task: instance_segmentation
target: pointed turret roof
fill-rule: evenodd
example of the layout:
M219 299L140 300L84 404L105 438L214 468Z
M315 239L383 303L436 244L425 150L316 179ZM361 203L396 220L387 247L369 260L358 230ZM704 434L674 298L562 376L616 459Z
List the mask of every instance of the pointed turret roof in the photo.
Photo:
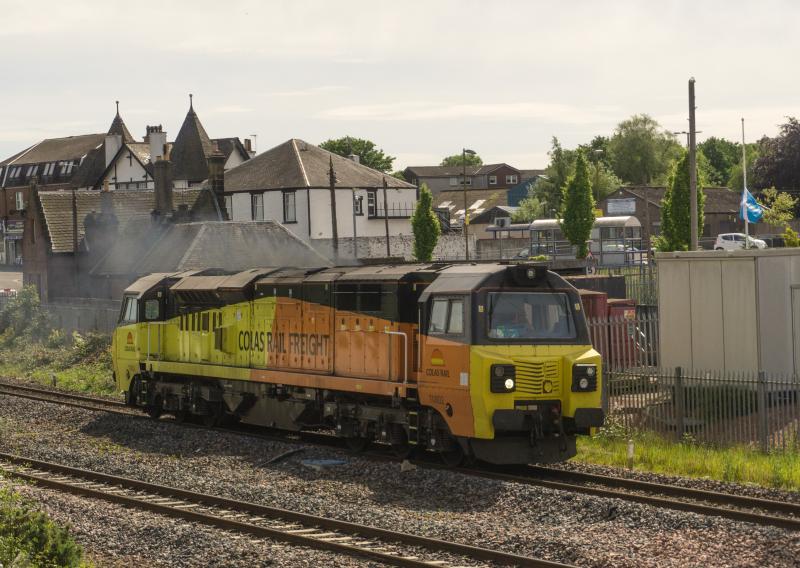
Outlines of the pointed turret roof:
M190 94L190 108L176 138L170 154L170 159L173 164L173 179L185 179L191 182L202 181L208 178L207 158L214 152L214 146L194 110Z
M135 142L135 140L127 128L119 112L119 101L116 101L116 114L108 131L107 135L121 135L123 143L130 143Z

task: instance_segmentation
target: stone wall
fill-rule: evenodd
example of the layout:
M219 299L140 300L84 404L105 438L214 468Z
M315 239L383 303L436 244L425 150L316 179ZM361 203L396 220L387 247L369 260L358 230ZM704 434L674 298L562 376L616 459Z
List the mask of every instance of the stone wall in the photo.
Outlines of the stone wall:
M339 239L339 262L351 261L355 259L370 259L387 258L386 237L357 237L357 254L354 255L353 238L345 238ZM462 235L447 234L440 237L433 254L434 260L463 260L465 256L465 243ZM389 258L403 259L409 261L413 260L413 247L414 237L410 235L390 236ZM333 258L332 239L313 239L310 244L322 254L329 258ZM476 239L470 234L470 257L475 259L476 249Z

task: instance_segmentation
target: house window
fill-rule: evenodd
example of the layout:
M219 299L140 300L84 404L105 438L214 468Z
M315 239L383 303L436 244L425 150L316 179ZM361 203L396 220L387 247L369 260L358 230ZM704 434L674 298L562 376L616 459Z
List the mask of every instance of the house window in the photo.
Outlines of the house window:
M295 191L283 191L283 217L284 223L294 223L297 221L296 216L296 195Z
M264 221L264 215L263 194L252 194L252 210L251 214L254 221Z
M367 212L369 217L373 217L377 215L376 198L376 191L368 191L367 196Z
M26 207L25 206L23 192L21 191L17 191L15 195L15 203L17 211L22 210Z
M458 186L459 184L459 177L450 177L449 181L449 185L452 186Z
M73 162L71 161L64 161L59 163L60 167L61 167L60 171L60 175L65 176L69 175L71 173L73 166Z
M37 166L38 165L34 164L27 167L26 177L30 177L31 176L35 173L37 169Z
M497 183L497 177L496 175L492 175L488 177L489 183L489 185L496 185Z
M55 162L51 162L46 164L45 165L43 173L43 176L52 176L54 172L56 166Z
M354 196L354 214L358 216L363 216L363 196Z
M518 176L514 174L510 175L505 175L505 180L506 184L514 184L518 183Z
M227 213L228 219L232 219L232 195L226 195L224 196L225 208Z
M20 167L14 167L10 169L9 178L11 179L15 179L19 177L21 169Z

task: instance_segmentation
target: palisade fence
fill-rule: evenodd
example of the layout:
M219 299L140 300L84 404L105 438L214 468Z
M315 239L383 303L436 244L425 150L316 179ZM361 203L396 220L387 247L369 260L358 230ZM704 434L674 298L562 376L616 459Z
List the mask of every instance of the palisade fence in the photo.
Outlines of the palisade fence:
M658 302L658 273L656 265L652 264L640 264L632 266L604 267L599 267L595 270L598 275L621 276L625 277L626 290L626 294L628 298L636 300L637 304L655 306Z
M758 372L704 371L660 368L658 313L654 306L638 306L625 311L628 317L588 319L589 331L594 347L602 355L604 368L603 404L608 416L608 423L623 427L627 431L651 431L664 437L679 440L689 439L713 445L749 445L765 451L788 450L800 451L800 379L796 376L779 376Z
M680 440L685 438L714 445L749 445L765 451L784 450L800 451L800 382L796 376L768 376L762 372L757 373L713 371L689 371L678 368L671 369L642 368L638 369L612 370L606 373L604 403L610 420L630 430L647 430Z

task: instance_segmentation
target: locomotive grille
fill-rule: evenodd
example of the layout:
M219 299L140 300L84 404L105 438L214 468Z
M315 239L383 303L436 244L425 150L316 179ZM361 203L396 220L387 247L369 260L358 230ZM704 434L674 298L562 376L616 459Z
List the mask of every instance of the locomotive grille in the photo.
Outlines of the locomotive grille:
M561 372L561 363L560 359L534 361L527 360L513 359L516 369L516 392L524 396L533 395L537 396L556 397L560 395Z

